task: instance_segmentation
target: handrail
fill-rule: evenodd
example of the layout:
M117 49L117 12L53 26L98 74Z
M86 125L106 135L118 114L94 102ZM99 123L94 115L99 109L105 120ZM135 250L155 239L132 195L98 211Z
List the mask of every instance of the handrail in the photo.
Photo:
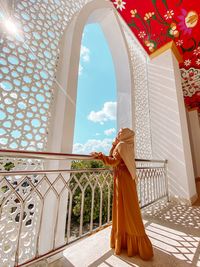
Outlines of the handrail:
M7 156L13 158L19 157L20 158L27 158L52 160L89 160L94 159L91 155L79 154L62 153L50 152L40 152L32 151L12 150L0 150L0 157L4 157ZM152 162L159 163L167 163L167 161L165 160L145 159L135 159L136 162L145 162L154 163Z
M50 174L67 173L82 173L97 172L108 171L112 172L112 169L110 168L90 168L86 169L69 169L47 170L34 170L26 171L28 170L23 171L19 170L15 171L0 171L0 176L7 176L24 175L31 175ZM152 167L136 167L137 170L142 170L154 168L152 169L158 169L162 167L158 167L154 166Z
M67 173L82 173L97 172L108 171L112 172L112 169L108 168L90 168L86 169L67 169L49 170L36 170L26 171L28 170L22 171L10 171L4 172L6 171L0 171L0 176L6 176L23 175L31 175L38 174L36 175L43 174L50 174Z
M73 154L65 153L59 153L53 152L55 153L49 152L39 152L33 151L7 150L0 150L0 157L3 156L3 157L7 156L11 157L30 158L39 159L58 160L70 160L72 159L77 160L82 159L87 160L92 159L92 156L88 155Z

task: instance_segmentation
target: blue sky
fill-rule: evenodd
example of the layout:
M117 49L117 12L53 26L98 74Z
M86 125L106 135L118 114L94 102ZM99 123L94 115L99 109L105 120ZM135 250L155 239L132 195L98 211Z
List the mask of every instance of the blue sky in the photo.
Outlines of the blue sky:
M82 154L91 152L92 151L102 151L107 153L114 137L116 133L116 84L114 67L111 54L106 40L100 26L97 24L87 24L84 29L81 47L79 73L77 96L76 114L74 138L74 147L73 152Z

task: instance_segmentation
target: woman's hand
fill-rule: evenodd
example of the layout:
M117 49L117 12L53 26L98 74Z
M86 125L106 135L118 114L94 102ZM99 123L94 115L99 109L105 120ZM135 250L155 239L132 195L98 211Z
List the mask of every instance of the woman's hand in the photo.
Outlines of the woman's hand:
M117 137L116 137L113 142L112 145L115 146L119 143L119 141Z
M93 158L97 159L101 159L103 154L101 153L103 152L93 152L90 154Z
M90 155L94 158L96 158L98 155L98 153L96 152L91 152Z

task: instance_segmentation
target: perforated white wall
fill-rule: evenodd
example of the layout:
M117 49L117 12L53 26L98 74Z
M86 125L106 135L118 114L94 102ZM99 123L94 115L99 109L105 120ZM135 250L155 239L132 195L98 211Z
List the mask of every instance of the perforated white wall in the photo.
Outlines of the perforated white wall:
M19 30L18 34L14 35L8 33L4 25L6 13L3 7L0 11L0 21L2 32L0 40L0 97L1 101L0 106L0 148L35 150L39 151L44 150L47 142L48 127L51 114L51 106L53 102L54 90L54 79L57 59L59 52L58 47L59 41L65 29L75 13L88 1L78 1L42 0L30 0L28 1L16 1L11 12L13 21L17 26Z
M147 61L147 56L142 49L140 45L133 35L129 31L129 30L125 24L123 28L126 38L128 45L130 55L131 59L131 63L133 78L133 102L135 113L135 125L136 139L135 137L136 145L135 149L136 151L136 157L146 159L152 158L151 134L150 127L149 101L148 88L148 84Z
M191 69L186 70L183 68L181 69L180 69L182 85L183 93L184 97L188 96L189 97L193 96L195 93L199 91L200 92L199 88L200 84L200 70L193 68L189 68Z
M57 58L59 54L58 44L65 28L66 28L72 18L81 8L87 1L32 0L26 1L14 1L13 9L8 12L0 4L0 26L1 30L0 43L0 136L0 147L7 149L20 149L41 151L45 149L47 142L49 124L54 97L54 86ZM30 184L37 184L41 177L37 176L31 178L27 176L24 182L20 183L24 177L20 176L6 176L6 179L0 179L0 190L1 192L0 201L3 206L1 210L0 253L0 262L5 264L1 266L13 266L17 257L21 263L32 258L37 254L36 247L38 241L37 236L39 229L39 219L42 206L40 195L35 192L30 193L33 188ZM41 168L40 161L37 165L32 159L29 164L28 160L18 162L12 159L17 169L37 169ZM10 34L6 29L4 23L8 13L12 13L12 20L20 31L15 35ZM5 164L11 160L1 160L0 168L4 169ZM22 232L18 241L18 231ZM6 204L2 201L7 197ZM42 183L40 188L46 188ZM19 226L19 221L23 223Z

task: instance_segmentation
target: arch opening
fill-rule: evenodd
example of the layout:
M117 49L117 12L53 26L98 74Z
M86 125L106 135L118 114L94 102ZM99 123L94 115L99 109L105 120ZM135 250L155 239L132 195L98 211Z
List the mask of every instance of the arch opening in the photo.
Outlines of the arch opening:
M98 23L104 34L112 56L115 71L117 96L117 129L124 127L128 127L133 128L132 86L132 77L127 46L124 35L112 4L106 1L92 1L91 3L87 4L71 22L69 26L65 31L60 46L60 56L57 68L57 74L56 76L59 83L65 91L65 95L64 99L62 90L57 90L56 102L54 106L54 118L52 118L52 136L49 139L49 150L58 151L62 151L71 153L73 149L73 140L75 124L75 119L77 99L78 77L81 70L79 66L81 47L82 34L84 30L85 25L90 24ZM54 133L53 131L56 128L60 128L60 132ZM62 119L60 116L62 113Z
M116 80L114 66L111 53L105 37L100 25L97 23L90 23L85 25L81 42L79 70L77 92L75 124L74 136L73 153L87 154L95 150L107 153L109 148L116 133L116 110L117 106L116 97Z

